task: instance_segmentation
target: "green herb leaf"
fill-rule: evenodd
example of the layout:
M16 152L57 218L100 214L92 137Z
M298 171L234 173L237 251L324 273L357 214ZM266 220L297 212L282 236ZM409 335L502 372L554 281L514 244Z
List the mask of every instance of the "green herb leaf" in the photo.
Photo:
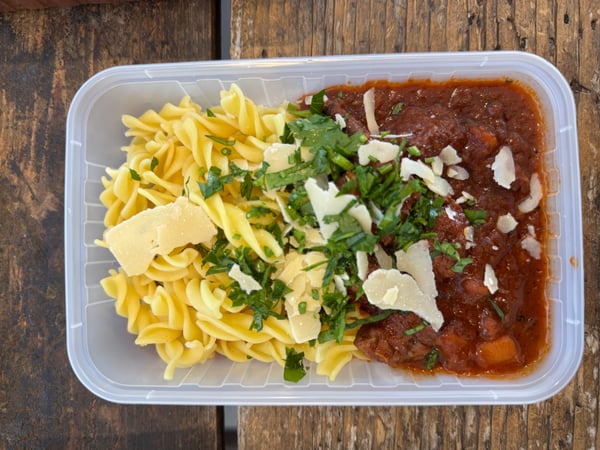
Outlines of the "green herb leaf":
M235 139L231 140L228 140L217 136L209 135L204 135L208 138L224 146L231 146L235 145L236 141Z
M206 111L208 117L216 117L216 116L213 111L209 108L207 108Z
M221 178L221 169L213 165L209 170L207 174L207 182L198 182L201 192L206 200L218 192L222 191L224 188L224 184L229 183L233 180L233 175L227 175Z
M398 115L402 109L404 105L402 102L400 102L395 105L394 106L392 110L392 115Z
M141 178L139 174L136 170L130 168L129 171L132 179L136 181L141 181Z
M307 309L307 302L305 301L301 301L303 302L298 303L298 311L301 315L302 314L306 313Z
M505 315L504 313L497 303L490 297L488 297L488 300L493 308L500 318L502 323L504 323L505 319Z
M428 370L433 370L433 369L436 365L439 359L439 351L438 349L434 347L427 355L425 359L425 368Z
M410 329L404 330L403 334L406 336L410 336L415 334L421 331L427 327L428 323L429 322L423 321L420 324Z
M306 374L306 369L303 363L304 356L304 352L296 352L296 350L292 348L286 348L286 355L284 371L284 380L291 382L297 382L301 380Z
M321 114L323 109L324 104L325 90L321 90L321 91L313 95L312 98L310 106L310 112L314 114Z
M158 166L159 162L159 160L155 157L153 157L151 161L150 168L151 171L155 171L153 170Z
M486 219L487 213L485 210L481 209L478 210L474 209L465 209L464 211L466 216L470 222L471 224L475 226L484 224Z

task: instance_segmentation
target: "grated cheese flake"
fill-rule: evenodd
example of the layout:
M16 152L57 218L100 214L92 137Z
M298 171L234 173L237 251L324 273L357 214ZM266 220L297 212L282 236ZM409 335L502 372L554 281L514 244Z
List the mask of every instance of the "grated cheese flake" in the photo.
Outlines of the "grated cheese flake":
M400 148L398 145L388 142L376 140L372 140L367 143L359 146L358 150L359 164L364 166L369 164L371 161L371 157L376 159L381 163L385 163L393 160L398 156Z
M363 102L366 120L368 129L370 134L379 134L379 127L376 120L375 113L375 105L374 88L371 88L363 94Z
M508 213L498 217L497 222L496 228L502 233L506 234L514 230L518 224L518 223L510 213Z
M490 264L485 264L484 280L484 284L488 289L491 294L494 294L498 289L498 281L493 268Z
M419 287L414 278L407 274L402 273L396 269L377 269L371 273L363 284L363 288L369 302L383 309L390 309L413 312L431 324L432 328L437 332L443 324L444 320L442 313L438 309L434 298L425 294Z
M519 212L526 213L533 211L538 206L543 194L542 186L539 177L538 173L533 173L530 179L530 192L529 196L518 205Z
M515 167L511 149L507 146L500 147L500 149L492 165L492 169L494 173L494 180L501 186L509 190L511 185L516 178Z

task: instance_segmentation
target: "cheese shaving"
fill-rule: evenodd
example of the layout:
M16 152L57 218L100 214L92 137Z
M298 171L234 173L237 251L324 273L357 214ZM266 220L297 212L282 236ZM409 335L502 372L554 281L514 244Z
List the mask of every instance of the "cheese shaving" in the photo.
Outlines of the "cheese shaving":
M542 186L537 173L533 173L530 179L530 192L529 196L518 205L519 212L526 213L533 211L539 204L542 198L543 194Z
M498 289L498 281L493 268L490 264L485 264L484 280L484 284L488 289L491 294L494 294Z
M536 259L540 259L542 251L541 243L531 235L527 235L521 242L521 247L529 253L532 257Z
M241 289L248 294L254 291L262 289L262 286L253 278L249 275L243 272L238 264L233 264L228 273L228 276L235 281L239 283Z
M363 102L365 114L367 125L368 130L370 134L379 134L379 127L376 120L375 113L375 105L374 88L371 88L363 94Z
M458 164L463 161L458 154L455 148L449 145L440 151L439 157L444 164L449 165L454 165Z
M506 234L514 230L518 224L518 223L510 213L508 213L498 217L497 222L496 228L501 232Z
M439 331L444 321L443 315L436 306L435 298L427 295L420 289L414 278L407 274L402 273L396 269L378 269L371 273L363 284L363 288L369 302L383 309L389 309L413 312L428 322L435 331Z
M494 172L494 180L501 186L509 190L511 185L516 178L514 161L511 149L507 146L502 146L495 158L492 168Z
M400 250L395 253L396 261L396 265L399 270L407 273L413 277L422 291L427 295L434 298L438 295L432 261L429 249L429 244L427 240L423 239L409 246L406 251Z
M372 140L365 144L359 146L358 150L359 164L364 166L369 164L371 162L371 158L374 158L381 163L385 163L393 160L398 156L400 148L398 145L383 141L376 140Z
M156 255L167 255L176 248L189 244L207 243L216 233L216 229L211 220L201 207L190 202L187 197L179 197L175 202L142 211L105 232L105 242L125 272L130 276L140 275L146 271Z

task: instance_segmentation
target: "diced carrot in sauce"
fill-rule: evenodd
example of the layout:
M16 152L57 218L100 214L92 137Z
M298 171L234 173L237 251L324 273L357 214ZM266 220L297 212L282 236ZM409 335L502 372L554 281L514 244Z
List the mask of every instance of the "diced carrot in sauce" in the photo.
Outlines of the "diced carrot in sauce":
M512 363L517 363L521 358L521 352L515 340L510 335L504 335L494 340L480 343L478 346L477 357L478 355L478 363L485 368L492 368L499 365L504 365Z

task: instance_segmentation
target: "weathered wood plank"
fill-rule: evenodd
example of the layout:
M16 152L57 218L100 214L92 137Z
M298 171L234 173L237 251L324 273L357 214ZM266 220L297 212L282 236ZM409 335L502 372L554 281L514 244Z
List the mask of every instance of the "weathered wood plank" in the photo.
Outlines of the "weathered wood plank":
M51 9L0 14L0 186L0 336L0 448L221 448L222 409L214 407L131 406L112 404L95 397L80 384L69 366L65 343L63 223L65 120L70 101L81 84L95 72L113 65L216 58L216 2L177 0Z
M358 2L351 0L303 2L303 8L325 11L311 27L301 20L303 31L312 41L312 54L465 50L524 50L538 54L556 65L571 84L577 104L584 211L594 211L584 215L585 255L586 274L586 345L583 363L575 378L564 391L553 398L535 405L440 407L319 407L241 407L239 414L240 430L239 434L240 448L259 448L263 442L275 442L281 447L308 448L565 448L587 449L600 446L598 403L599 337L600 247L597 231L600 227L599 161L600 143L600 6L596 0L432 0L428 1L406 0ZM282 27L293 36L297 21L273 22L254 7L259 1L232 0L232 55L240 58L262 56L300 56L298 44L287 39L264 41L259 45L249 37L261 30ZM280 424L288 424L282 434ZM269 0L271 6L282 0Z

